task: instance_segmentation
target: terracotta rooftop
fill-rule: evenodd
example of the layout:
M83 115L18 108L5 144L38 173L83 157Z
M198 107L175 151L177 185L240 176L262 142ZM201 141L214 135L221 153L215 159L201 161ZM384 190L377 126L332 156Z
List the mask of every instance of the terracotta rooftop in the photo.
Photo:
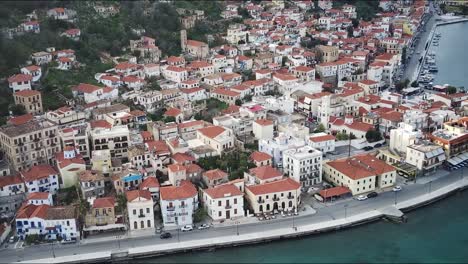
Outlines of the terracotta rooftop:
M264 180L278 177L283 175L280 171L276 169L269 165L265 166L262 166L250 169L249 171L249 175L250 174L261 180Z
M148 200L152 200L151 193L147 190L131 190L133 191L128 191L125 193L127 198L127 201L130 202L134 201L135 200L140 197L145 199Z
M255 151L250 155L250 159L256 162L259 162L272 159L272 156L264 152L256 151Z
M228 176L228 173L225 172L219 169L213 169L215 170L210 170L203 173L203 176L208 178L209 180L213 180L222 179Z
M300 183L299 183L294 180L290 178L286 178L284 179L275 181L267 183L249 186L244 187L255 195L260 195L274 193L292 191L300 191L300 187L301 187Z
M25 181L26 182L30 182L45 178L47 178L51 175L57 175L58 173L53 167L47 164L42 164L31 167L30 169L21 172L22 175Z
M175 186L161 187L160 190L160 196L161 200L178 200L191 198L197 196L197 190L191 182L184 180L182 180L180 186Z
M203 190L205 193L213 199L217 199L221 198L237 196L243 196L243 192L240 191L238 187L237 187L233 184L225 184L210 188Z
M340 159L332 161L327 162L327 165L333 168L352 179L356 180L385 173L390 172L396 169L383 161L369 154L364 155L359 155L349 158Z
M93 202L93 208L112 208L114 207L116 202L114 197L104 197L100 198L96 198Z

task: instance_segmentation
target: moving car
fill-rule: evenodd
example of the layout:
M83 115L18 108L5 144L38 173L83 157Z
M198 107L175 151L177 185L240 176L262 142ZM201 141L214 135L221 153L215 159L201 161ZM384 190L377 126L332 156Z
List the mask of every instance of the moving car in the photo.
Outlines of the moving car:
M193 230L193 226L191 225L186 225L182 227L181 228L182 233L183 232L188 231L192 231Z
M359 195L357 198L358 201L363 201L367 199L368 197L364 195Z
M203 224L199 226L198 225L198 230L201 230L210 228L210 225L208 224Z
M393 187L393 192L398 192L402 190L401 186L396 185L398 186Z
M165 233L161 233L160 238L163 239L167 239L172 237L171 233L167 232L163 232Z
M374 192L370 192L372 193L367 194L367 198L373 198L378 196L378 193Z

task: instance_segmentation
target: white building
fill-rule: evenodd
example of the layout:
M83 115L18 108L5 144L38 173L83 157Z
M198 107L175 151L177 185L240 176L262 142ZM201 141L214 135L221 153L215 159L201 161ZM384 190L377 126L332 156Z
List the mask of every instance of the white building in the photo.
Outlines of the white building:
M160 206L162 214L164 227L174 227L178 228L187 225L191 225L193 222L193 214L196 209L198 209L198 194L194 185L188 181L182 181L179 186L160 187Z
M293 211L298 208L300 201L300 192L301 187L299 183L290 178L283 179L262 184L247 186L245 188L246 197L254 214L267 213L277 210Z
M298 182L300 182L302 187L307 187L313 185L318 184L322 182L322 152L315 149L309 146L305 146L300 148L294 149L290 149L283 152L283 168L285 175L289 176Z
M110 128L106 128L100 127L96 128L91 131L91 135L93 150L100 150L109 149L112 157L128 157L128 152L127 152L130 141L129 140L129 130L127 125L120 125L118 126L114 126Z
M131 231L142 229L154 229L154 217L153 202L151 194L148 190L134 190L126 192L127 204L128 220L129 226Z
M244 204L243 193L240 188L233 184L223 184L215 187L206 189L202 191L203 203L207 211L209 216L215 221L230 219L234 219L239 218L244 216Z
M416 166L418 170L424 173L436 170L446 160L445 153L441 145L437 145L426 141L424 142L418 143L407 146L406 157L406 163Z
M283 152L289 149L298 148L302 147L306 145L304 139L300 139L291 137L281 133L279 136L273 139L259 140L259 151L267 153L273 157L273 164L276 166L282 167L283 163Z
M322 152L323 153L333 152L335 149L335 142L336 138L332 135L331 135L324 133L314 133L316 134L311 134L308 143L309 146L318 150Z
M273 134L274 130L273 121L265 119L258 119L253 122L252 127L255 138L260 140L264 140L273 139Z
M38 192L47 192L55 194L59 188L59 181L58 172L51 166L47 164L41 164L32 167L29 169L21 172L21 176L23 177L24 181L29 193Z
M31 83L33 79L33 75L23 74L17 74L8 78L9 87L10 89L13 93L24 90L31 90Z
M403 123L400 123L398 128L390 130L390 149L401 153L405 153L408 146L414 144L416 140L422 137L421 132L417 130L411 125Z
M234 133L229 129L219 126L213 126L209 127L202 128L197 130L197 139L204 143L212 148L220 155L225 151L234 147Z
M34 192L29 194L28 195L26 199L26 200L28 204L40 205L44 204L48 205L53 206L53 201L52 194L48 192Z

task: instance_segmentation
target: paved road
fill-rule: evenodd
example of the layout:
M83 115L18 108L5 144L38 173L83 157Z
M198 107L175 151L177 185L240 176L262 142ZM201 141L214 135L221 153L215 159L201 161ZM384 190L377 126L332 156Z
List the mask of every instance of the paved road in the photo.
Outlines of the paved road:
M402 80L408 79L411 81L415 80L417 76L415 73L419 64L419 60L421 57L425 49L428 38L437 18L439 17L435 11L431 1L430 3L430 8L433 11L433 15L428 14L426 15L431 17L428 19L426 24L422 26L422 31L418 34L419 40L415 40L415 48L411 54L410 60L406 63L406 67L403 74ZM420 54L416 53L420 52Z
M461 171L457 171L444 177L441 177L430 182L421 179L420 183L404 185L402 191L398 193L390 192L381 193L378 197L362 201L358 201L351 199L339 201L332 204L327 204L316 209L317 213L313 215L303 216L284 218L269 222L256 223L243 225L239 226L239 234L247 232L252 233L264 230L271 230L283 228L289 225L292 227L294 220L294 225L298 226L341 218L345 218L345 205L347 217L357 214L383 208L395 204L395 202L402 202L425 194L448 185L462 177ZM185 241L223 236L236 235L237 231L236 226L230 227L222 227L199 231L200 230L184 233L180 232L178 237L177 233L173 232L173 238L165 240L161 240L158 236L151 236L99 242L86 244L56 245L53 247L49 245L41 245L17 249L8 248L0 250L1 262L13 262L36 259L51 258L54 256L67 256L85 253L105 251L109 251L149 245L155 245L165 243L178 243L178 240Z

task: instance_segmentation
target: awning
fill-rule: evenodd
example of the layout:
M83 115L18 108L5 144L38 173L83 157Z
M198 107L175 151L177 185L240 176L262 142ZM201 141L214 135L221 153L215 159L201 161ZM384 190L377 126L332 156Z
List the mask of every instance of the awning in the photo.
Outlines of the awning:
M351 193L351 191L346 187L338 186L340 187L335 187L319 191L319 195L325 199L327 198L344 195L344 194Z
M464 160L464 161L467 160L468 160L468 153L464 153L458 156L458 157Z
M452 158L447 161L452 165L457 165L457 162Z

